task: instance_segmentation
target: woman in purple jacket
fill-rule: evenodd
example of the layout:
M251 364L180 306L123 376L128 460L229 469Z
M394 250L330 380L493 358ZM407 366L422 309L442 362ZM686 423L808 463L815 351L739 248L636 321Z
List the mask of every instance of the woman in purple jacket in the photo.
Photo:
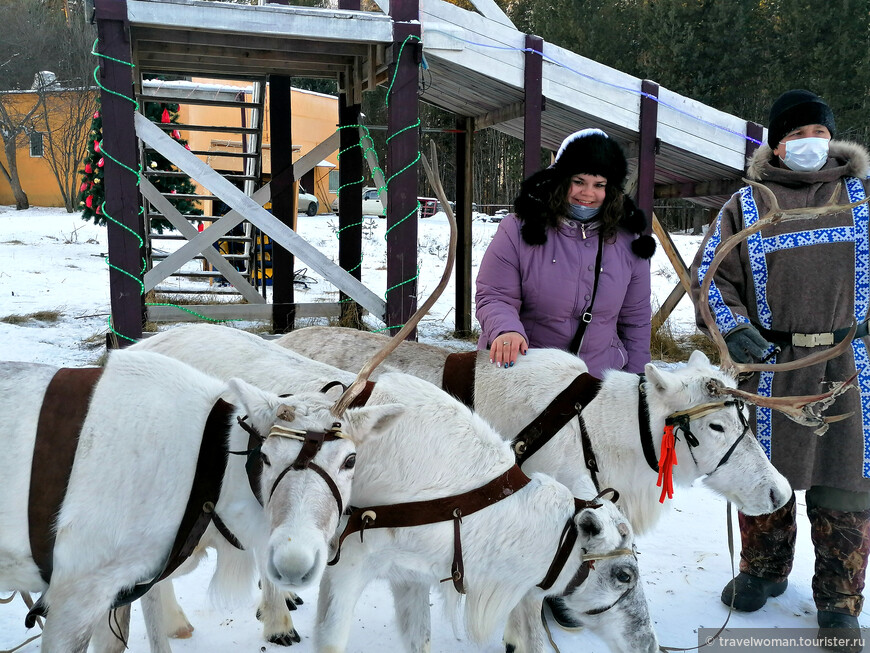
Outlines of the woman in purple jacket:
M627 173L626 159L619 145L598 129L586 129L570 135L561 145L554 164L525 179L515 203L516 213L504 218L484 256L476 282L476 313L482 332L477 348L490 348L490 362L509 368L529 348L557 348L577 353L588 366L590 374L600 378L606 368L639 373L650 360L651 306L650 258L655 251L655 241L644 233L646 217L621 190Z

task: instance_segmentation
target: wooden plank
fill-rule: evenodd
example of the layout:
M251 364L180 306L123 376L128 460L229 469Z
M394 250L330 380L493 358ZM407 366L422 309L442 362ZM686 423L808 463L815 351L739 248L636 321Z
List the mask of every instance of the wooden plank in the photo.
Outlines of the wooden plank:
M247 48L233 48L224 46L210 45L168 44L164 42L144 41L140 39L137 43L139 52L144 53L158 53L177 58L184 58L192 56L212 58L218 60L241 61L260 61L310 63L315 62L345 65L348 61L352 61L357 58L331 53L304 51L292 52L254 47L250 44Z
M520 101L493 111L482 114L474 119L475 129L480 130L490 127L509 120L523 117L525 112L525 101Z
M273 240L292 252L331 283L352 297L376 317L382 320L385 314L385 304L380 298L342 269L259 205L255 199L245 195L219 174L164 133L141 114L135 114L136 126L139 137L204 187L210 189L234 210L233 222L224 222L230 215L225 216L168 258L174 257L189 247L198 252L246 218L264 232ZM255 194L266 202L271 192L264 187ZM210 234L220 224L221 228Z
M355 43L392 42L392 23L388 17L372 12L350 12L327 9L278 6L274 5L254 6L224 3L191 3L175 0L164 0L158 3L141 0L128 0L128 14L131 25L140 26L170 26L174 29L303 38L314 40L331 40Z
M653 215L653 230L678 276L681 285L685 292L691 292L691 284L689 271L671 238L669 234L660 223L654 212Z
M213 246L209 245L201 253L209 263L217 269L240 293L249 303L265 303L265 300L256 290L234 267L229 261L222 256ZM140 183L140 188L143 194L182 235L189 239L196 237L199 232L175 208L149 180L143 178ZM146 283L145 292L152 290L154 286L149 287ZM171 274L177 271L182 266L178 266L169 273ZM155 268L165 264L161 261Z
M474 138L475 126L473 118L462 117L456 120L456 192L457 248L454 269L455 297L455 334L466 335L472 331L472 296L471 289L473 284L472 263L472 209L474 181Z
M190 322L201 321L198 317L187 311L192 311L206 318L214 320L244 320L271 321L273 305L263 304L243 304L223 303L217 304L170 306L147 306L148 319L157 322ZM340 315L340 304L333 302L325 303L297 303L290 306L295 312L296 317L305 318L313 318L317 317L336 318Z
M653 200L656 163L657 118L658 110L657 96L659 85L649 80L643 80L642 85L642 91L645 95L641 99L640 117L638 129L640 137L638 152L637 183L637 206L648 215L653 215ZM650 226L648 225L644 233L649 234Z
M470 0L476 9L485 17L495 22L515 30L516 28L510 19L498 5L492 0Z
M294 179L299 179L306 174L315 168L319 162L325 159L339 148L339 133L337 129L336 131L293 164L293 175Z

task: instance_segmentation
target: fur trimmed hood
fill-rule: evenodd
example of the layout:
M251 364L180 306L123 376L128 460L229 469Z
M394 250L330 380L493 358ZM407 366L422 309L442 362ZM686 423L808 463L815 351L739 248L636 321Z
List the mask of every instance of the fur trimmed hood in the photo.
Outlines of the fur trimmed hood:
M832 140L829 146L829 160L821 170L813 172L799 172L772 165L771 161L775 158L772 148L766 144L761 145L749 159L747 165L747 177L755 181L761 181L773 178L779 182L800 184L821 181L832 181L842 176L852 176L862 179L867 178L870 171L870 153L861 145L853 142Z

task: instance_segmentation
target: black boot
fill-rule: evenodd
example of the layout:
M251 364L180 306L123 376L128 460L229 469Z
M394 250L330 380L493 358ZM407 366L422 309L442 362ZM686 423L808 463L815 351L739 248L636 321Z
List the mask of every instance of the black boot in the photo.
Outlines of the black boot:
M730 607L733 599L733 608L738 611L749 612L758 611L766 602L767 598L779 596L785 591L788 585L787 578L780 581L766 579L750 575L741 571L734 580L729 582L722 591L721 599L724 604Z
M739 575L725 586L721 594L721 600L727 607L733 605L735 610L750 612L759 610L769 598L781 595L788 586L787 577L792 567L796 533L795 498L793 494L791 498L781 509L767 515L751 516L738 513L742 544Z
M860 627L857 617L848 614L819 610L818 615L818 622L819 626L818 637L823 648L842 653L860 653L863 649L863 641ZM826 646L826 639L831 644Z

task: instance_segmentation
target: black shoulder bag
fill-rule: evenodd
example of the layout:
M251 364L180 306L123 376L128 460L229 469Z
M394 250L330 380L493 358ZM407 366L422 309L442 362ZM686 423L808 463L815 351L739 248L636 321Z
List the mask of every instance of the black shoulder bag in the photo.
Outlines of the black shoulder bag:
M597 292L601 267L604 236L599 232L599 239L594 272L594 276L593 289L590 302L580 319L577 329L570 344L569 351L578 355L586 329L592 318L592 310Z

